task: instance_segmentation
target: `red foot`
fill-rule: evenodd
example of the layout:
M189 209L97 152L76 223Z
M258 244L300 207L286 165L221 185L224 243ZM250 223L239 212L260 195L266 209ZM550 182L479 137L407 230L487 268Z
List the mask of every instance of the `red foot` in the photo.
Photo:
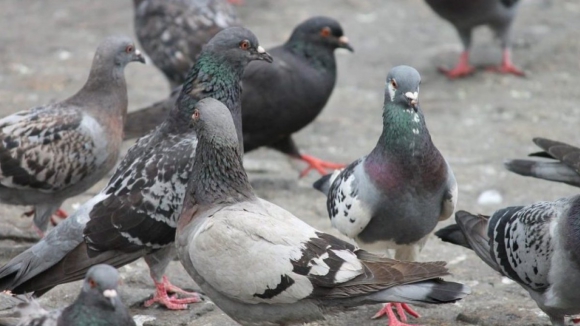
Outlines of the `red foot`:
M420 315L416 312L410 307L406 304L402 303L388 303L383 306L383 308L376 313L371 319L376 319L386 315L389 320L388 326L422 326L420 325L416 325L406 324L407 318L406 313L407 313L416 318L420 318ZM392 310L392 305L394 305L401 321L399 321Z
M185 291L175 286L170 283L166 276L163 276L161 283L155 282L156 288L156 292L151 300L147 300L144 304L145 307L149 307L156 303L163 305L167 308L171 310L180 310L187 309L187 304L200 302L201 299L198 293ZM169 297L167 293L178 293L183 294L190 297L187 298L179 299L176 295Z
M244 0L228 0L229 3L235 5L242 5L244 4Z
M497 67L491 67L487 69L491 71L504 74L511 74L522 77L526 74L521 70L512 64L510 51L506 49L503 53L502 63L501 66Z
M574 324L576 324L580 323L580 317L575 317L577 318L573 318L571 319Z
M300 173L300 178L304 177L309 172L314 169L318 171L321 175L325 175L329 173L326 169L334 170L344 168L345 166L344 164L340 164L324 161L315 157L308 155L301 155L299 158L310 165Z
M446 68L442 67L438 68L441 73L445 74L448 78L453 79L464 77L472 74L475 70L474 66L469 65L469 55L468 51L464 51L460 56L459 61L455 68L450 70Z
M43 231L40 229L33 223L32 226L33 230L37 233L40 238L43 238L45 235L44 231Z
M63 210L59 208L51 217L50 221L53 226L56 226L58 223L55 217L57 217L61 219L66 219L68 216L68 214Z

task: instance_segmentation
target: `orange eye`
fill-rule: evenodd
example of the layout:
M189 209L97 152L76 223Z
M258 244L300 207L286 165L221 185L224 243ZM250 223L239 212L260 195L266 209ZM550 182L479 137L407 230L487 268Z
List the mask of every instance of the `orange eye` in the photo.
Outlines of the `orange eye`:
M244 50L248 50L250 47L250 42L247 40L242 40L244 41L240 42L240 48Z
M331 35L331 31L329 27L324 27L320 32L321 36L326 37L330 36Z
M200 114L198 110L194 110L192 117L193 120L198 120L200 116Z
M398 87L397 83L396 83L395 79L391 79L391 84L393 88L397 89Z
M134 49L132 45L128 45L125 50L126 53L130 53L133 52Z
M96 282L92 279L89 279L89 286L92 288L98 287L97 286Z

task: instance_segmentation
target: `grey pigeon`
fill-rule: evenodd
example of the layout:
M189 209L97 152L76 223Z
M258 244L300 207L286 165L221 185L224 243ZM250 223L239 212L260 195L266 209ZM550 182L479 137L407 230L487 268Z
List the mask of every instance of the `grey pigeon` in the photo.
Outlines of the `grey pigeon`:
M471 45L471 40L472 30L476 27L482 25L487 25L492 29L500 40L503 53L502 58L502 63L499 67L490 69L500 73L513 74L521 77L525 73L513 65L511 58L511 27L519 4L519 0L471 0L467 1L461 0L425 0L428 5L440 16L451 23L457 31L461 40L464 49L460 56L458 64L452 69L440 68L440 70L450 78L461 78L474 72L475 68L469 64L469 52Z
M265 146L275 149L292 157L307 162L309 167L301 173L302 177L313 168L322 174L326 174L328 169L342 168L343 165L324 161L309 155L301 154L292 138L292 134L299 131L313 121L325 106L335 86L337 73L334 51L338 48L352 50L340 24L334 19L320 16L310 18L298 25L287 42L268 51L275 58L274 63L252 62L245 71L243 78L244 91L242 95L242 115L244 138L244 148L246 152ZM176 94L170 99L157 103L150 107L130 113L125 132L127 138L137 137L153 128L165 117Z
M144 50L154 63L165 75L169 81L172 89L185 82L188 72L202 48L213 36L223 29L239 24L233 6L226 0L133 0L135 12L134 21L134 28L138 39ZM163 121L164 116L158 121Z
M253 192L244 169L235 126L227 108L218 101L208 98L198 102L192 116L193 127L198 135L197 153L188 192L178 224L176 244L180 260L194 280L216 305L241 325L296 325L325 318L325 314L344 310L345 308L388 301L439 304L457 301L469 294L470 289L462 284L442 281L440 277L449 274L443 262L416 263L398 261L371 254L333 236L318 231L287 211L267 201L257 198Z
M553 181L565 183L576 187L580 187L580 148L564 143L543 138L533 138L534 143L544 151L530 154L532 156L551 159L549 161L529 160L516 159L506 161L504 164L507 169L513 172L521 175Z
M80 279L90 266L104 262L118 268L143 256L150 267L150 273L157 290L152 300L146 302L146 307L157 301L171 309L185 309L187 303L198 302L200 296L182 290L172 285L163 274L168 264L176 256L174 243L177 220L181 211L187 183L193 166L197 139L196 132L190 128L190 119L195 103L203 98L211 96L222 101L231 111L238 129L238 136L241 141L241 125L240 82L245 66L252 60L272 60L260 45L254 34L246 29L235 26L218 33L204 48L198 60L192 68L178 100L167 119L151 133L141 138L130 149L105 188L101 192L81 206L74 215L61 223L36 245L14 258L0 269L0 290L10 290L15 293L33 292L37 295L41 295L56 285ZM169 297L167 292L177 292L191 296L183 299Z
M553 326L565 326L564 319L566 315L572 315L580 313L580 253L580 228L578 222L580 211L580 195L551 202L540 202L527 206L514 206L498 210L491 217L460 211L456 213L456 223L436 232L437 236L446 241L472 249L485 263L503 275L513 280L526 289L539 306L550 318Z
M145 62L130 38L119 36L106 38L97 48L87 82L75 95L63 101L22 111L0 119L0 202L15 205L34 205L34 224L39 234L43 235L47 228L49 220L58 209L58 216L67 217L59 208L66 199L82 193L92 186L114 167L118 158L123 137L123 127L127 111L127 92L124 74L125 65L133 61Z
M374 149L367 155L352 163L341 171L337 171L322 178L315 183L314 187L327 195L327 210L333 226L345 235L356 240L357 244L366 250L385 253L390 249L395 249L395 259L414 261L438 222L449 218L453 213L457 198L457 184L450 166L432 142L423 114L419 106L419 85L422 78L414 68L407 66L398 66L391 69L387 76L383 112L383 131ZM401 307L414 315L408 306ZM374 317L383 315L384 310ZM392 309L388 306L383 309Z
M65 308L51 311L47 311L41 308L37 301L33 301L20 307L22 318L17 326L127 326L136 325L129 313L129 312L120 299L117 290L120 280L120 276L116 269L108 265L101 264L90 268L85 278L81 292L74 302L69 306Z

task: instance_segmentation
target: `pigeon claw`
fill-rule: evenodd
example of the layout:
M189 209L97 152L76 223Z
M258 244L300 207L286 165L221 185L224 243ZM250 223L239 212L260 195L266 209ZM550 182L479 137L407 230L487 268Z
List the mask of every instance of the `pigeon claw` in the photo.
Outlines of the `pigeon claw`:
M474 73L476 69L472 66L467 64L463 64L459 63L456 67L452 69L448 69L444 67L439 67L438 70L442 73L446 75L449 79L455 79L465 77L470 75Z
M325 161L309 155L300 155L300 159L306 162L309 166L300 173L300 178L306 176L311 170L315 170L319 172L323 176L334 170L343 168L346 166L343 164L341 164Z
M156 288L156 292L152 298L144 302L144 307L151 307L154 303L158 303L164 306L170 310L182 310L187 309L187 305L192 303L196 303L202 301L200 296L198 293L185 291L178 287L170 283L166 276L163 277L161 282L155 282ZM169 296L168 293L177 293L182 294L188 296L187 298L178 298L177 295Z
M55 213L51 216L50 221L53 226L55 226L59 223L57 219L66 219L68 216L68 214L63 210L59 208Z
M376 319L386 315L389 320L388 326L422 326L418 325L406 324L407 318L406 313L407 313L416 318L420 318L419 314L406 304L402 303L386 303L371 319ZM399 316L400 320L398 319L392 309L394 305Z
M504 74L512 74L520 77L524 77L525 73L511 63L504 63L500 66L496 67L490 67L486 70L493 72Z

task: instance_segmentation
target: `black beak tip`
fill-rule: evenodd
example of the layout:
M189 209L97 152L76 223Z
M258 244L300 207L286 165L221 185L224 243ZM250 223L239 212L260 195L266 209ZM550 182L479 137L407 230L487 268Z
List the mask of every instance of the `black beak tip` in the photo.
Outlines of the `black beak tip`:
M269 63L272 63L273 62L273 58L270 54L266 53L264 53L263 55L262 53L261 59Z
M349 51L353 53L356 51L354 49L350 44L346 43L344 45L343 43L341 47L348 50Z

